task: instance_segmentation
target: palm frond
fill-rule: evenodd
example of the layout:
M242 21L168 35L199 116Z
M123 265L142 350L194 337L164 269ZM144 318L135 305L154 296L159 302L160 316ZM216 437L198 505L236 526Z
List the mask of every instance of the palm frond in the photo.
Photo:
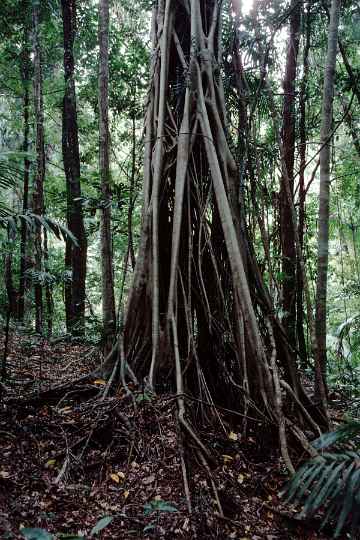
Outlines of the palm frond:
M303 504L302 515L309 516L326 507L327 511L323 521L322 528L331 519L336 521L336 526L333 537L338 537L346 524L350 526L353 533L358 530L360 519L360 451L349 448L349 443L353 444L356 440L356 436L360 434L360 422L350 421L334 431L323 435L314 442L313 446L320 450L336 445L334 452L327 452L306 462L297 472L285 488L283 493L286 497L287 502L297 501ZM348 448L343 447L348 443Z
M47 216L34 214L30 212L25 214L17 213L12 211L0 202L0 228L11 229L16 233L22 221L26 222L30 230L34 230L38 224L51 234L55 235L59 240L63 239L64 241L69 240L78 247L78 243L77 239L69 229L59 222Z
M312 443L315 448L320 449L328 448L337 444L343 444L353 440L357 435L360 435L360 422L358 421L352 420L347 422L343 425L338 428L334 431L326 433L322 435Z

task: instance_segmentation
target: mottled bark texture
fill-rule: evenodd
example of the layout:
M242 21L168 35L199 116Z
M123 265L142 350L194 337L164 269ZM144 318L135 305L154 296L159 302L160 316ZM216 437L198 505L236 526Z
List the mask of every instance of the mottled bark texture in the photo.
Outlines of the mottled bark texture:
M300 86L299 109L299 136L300 140L299 153L299 159L300 163L299 170L299 191L298 214L298 233L300 248L304 255L305 204L305 197L306 199L305 186L306 152L307 152L307 123L306 106L308 98L309 68L309 55L311 40L311 3L308 1L304 22L305 31L304 34L303 57L303 72ZM296 315L297 343L300 356L303 365L306 366L307 354L307 349L304 331L304 282L300 262L297 260L297 271L296 276L297 280L296 301Z
M41 215L44 213L44 190L45 166L44 116L43 103L42 57L40 38L40 24L39 20L40 12L40 2L35 0L33 4L33 28L34 50L34 100L35 122L36 144L36 167L32 200L32 210L34 214ZM35 261L34 268L36 272L34 289L35 297L35 331L41 334L43 333L43 294L41 282L37 277L43 270L42 228L38 221L35 226L34 243L34 251Z
M66 242L65 264L67 269L71 271L71 278L65 287L65 300L66 322L68 331L79 336L84 335L85 329L85 295L86 275L87 243L81 201L80 163L76 100L74 55L73 51L76 25L76 0L61 0L63 22L65 92L63 102L63 113L62 144L63 160L66 179L67 201L67 226L77 240L77 246L68 238Z
M28 2L24 2L24 21L23 46L20 61L20 70L23 92L23 139L22 150L24 154L23 193L22 210L24 215L28 211L29 201L30 160L27 154L29 150L30 144L29 136L30 130L30 99L31 77L31 63L30 54L31 50L30 39L30 25L31 17ZM27 284L26 272L30 265L28 257L28 241L29 237L28 226L26 220L22 220L21 224L20 239L20 267L18 310L17 316L19 321L23 323L25 312L25 296Z
M282 260L282 305L284 314L283 323L291 344L296 344L296 271L297 267L296 260L295 231L291 216L292 210L289 203L284 182L288 182L292 199L294 198L294 171L296 128L296 117L295 113L296 99L295 89L298 51L299 47L301 12L301 3L297 0L292 0L291 5L290 23L285 72L283 84L284 91L282 137L282 149L284 164L284 169L287 179L282 175L280 193L280 229Z
M326 345L327 323L327 314L326 310L327 302L328 263L329 247L329 219L330 197L330 175L331 141L334 83L335 76L341 0L332 0L330 14L328 37L327 56L325 65L322 110L322 119L320 139L321 148L320 153L320 181L318 227L318 248L316 294L316 338L317 342L316 363L316 393L322 401L326 401L326 370L327 356Z
M311 404L302 387L282 328L275 316L269 295L262 280L247 233L240 228L239 171L228 144L225 104L222 80L221 17L221 2L206 0L177 1L159 0L154 6L152 24L153 49L146 117L142 227L134 278L128 301L123 334L119 343L122 376L145 378L152 389L174 388L177 393L179 420L186 433L204 450L186 418L184 391L244 413L244 432L248 414L257 415L260 410L277 426L282 454L289 469L293 470L287 449L287 435L289 431L306 446L306 438L291 417L294 409L312 430L315 424L308 413ZM285 410L281 385L287 385L287 405ZM201 412L208 420L212 413L208 408ZM103 368L109 369L110 359Z
M109 80L109 0L100 0L99 7L99 128L99 169L102 194L101 217L101 263L102 285L102 309L104 350L106 354L110 351L115 334L116 322L113 271L112 243L111 228L111 195L110 176L109 155L110 147L108 102Z

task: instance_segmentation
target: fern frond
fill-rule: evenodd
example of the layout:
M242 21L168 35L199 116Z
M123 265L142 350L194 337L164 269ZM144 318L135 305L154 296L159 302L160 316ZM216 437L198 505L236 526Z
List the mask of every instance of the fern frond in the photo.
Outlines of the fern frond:
M353 536L358 529L360 520L360 452L344 448L344 443L354 443L354 438L360 434L360 422L350 421L333 432L325 434L315 441L314 446L319 449L327 448L331 446L337 445L337 449L332 452L327 452L306 462L297 472L288 484L283 493L286 497L287 502L296 501L303 504L302 516L309 516L326 507L327 511L323 521L322 528L330 520L336 520L336 526L333 537L338 537L345 526L350 524Z

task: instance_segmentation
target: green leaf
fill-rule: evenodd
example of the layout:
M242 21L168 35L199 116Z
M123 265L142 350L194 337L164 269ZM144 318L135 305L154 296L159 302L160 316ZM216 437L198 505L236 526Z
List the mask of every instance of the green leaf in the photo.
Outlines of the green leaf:
M106 527L112 522L113 518L112 516L105 516L98 521L91 531L90 534L91 537L96 535L102 530Z
M53 535L52 535L45 530L40 528L23 528L21 529L20 530L21 534L28 540L53 540Z
M149 394L145 393L142 393L136 396L136 402L139 403L146 402L150 402L151 400L151 396Z
M335 537L339 536L340 533L344 526L346 520L349 516L352 510L354 502L354 488L360 476L360 471L358 468L353 474L349 475L347 483L346 495L344 501L340 516L337 525L335 533Z
M340 442L341 443L347 442L352 439L355 435L360 434L360 422L355 421L351 421L346 423L335 431L324 434L312 443L315 448L320 449L326 448Z
M307 476L311 474L315 467L314 463L311 461L306 463L299 469L295 475L291 480L285 487L284 491L282 492L282 496L287 495L286 502L289 503L295 496L298 489Z
M342 470L347 464L343 462L337 465L330 475L330 472L329 473L328 479L318 492L314 498L313 507L314 505L315 510L319 508L326 500L334 484L339 477Z
M174 506L164 501L159 501L158 510L164 512L178 512L178 509Z
M156 511L165 512L178 512L178 509L167 501L159 500L155 500L155 499L144 505L144 515L146 516Z
M315 466L310 475L307 479L307 481L303 483L296 497L300 500L303 496L306 491L312 484L314 480L321 472L323 465L323 461L318 458L314 459Z

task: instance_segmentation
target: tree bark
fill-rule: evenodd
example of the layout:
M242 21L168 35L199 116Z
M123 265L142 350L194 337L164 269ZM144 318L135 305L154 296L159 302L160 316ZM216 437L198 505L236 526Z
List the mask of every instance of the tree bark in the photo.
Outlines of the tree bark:
M104 351L106 356L111 349L116 329L116 320L113 275L112 241L111 230L111 193L109 156L110 146L108 100L109 72L109 0L100 0L99 5L99 166L102 195L101 222L101 262L102 284L102 308Z
M289 40L288 44L286 64L283 86L284 92L282 138L282 148L284 163L292 198L294 197L294 169L296 130L295 102L296 98L295 92L297 61L299 45L301 13L301 3L297 0L292 0L291 6ZM282 290L283 324L286 330L290 343L296 343L296 256L295 235L288 198L285 185L286 180L282 176L280 191L280 227L282 258Z
M29 29L28 24L25 22L23 49L21 59L20 71L23 89L23 142L22 149L25 154L24 159L23 191L22 212L26 214L29 204L29 188L30 166L30 160L26 154L29 150L29 138L30 124L29 120L30 112L30 94L31 72L30 46ZM25 313L25 295L27 283L26 274L29 264L27 251L28 233L28 227L26 221L22 220L21 224L20 241L20 266L18 313L17 315L19 322L23 322ZM25 11L25 17L28 18L29 14ZM28 8L27 3L25 3L25 9Z
M224 92L222 84L221 4L215 0L192 0L186 3L161 0L154 6L152 24L153 49L146 117L142 227L133 283L129 296L119 348L122 376L144 378L149 386L159 389L174 388L177 394L179 423L202 451L206 451L194 432L185 414L184 392L211 397L215 402L236 410L247 416L248 410L255 414L261 409L277 424L282 455L289 469L293 470L287 450L287 429L293 430L283 406L280 378L283 372L292 373L291 385L292 391L304 408L311 405L298 380L289 348L259 272L247 234L241 230L238 186L239 172L228 143ZM111 366L112 355L104 366L104 374ZM183 92L174 92L173 88L181 83Z
M48 276L45 287L46 309L47 334L48 339L52 336L53 326L53 318L54 306L52 288L52 283ZM49 262L48 241L48 236L45 228L43 232L44 240L44 263L45 271L50 274Z
M303 74L300 87L299 114L299 135L300 139L299 156L300 160L299 175L299 194L298 217L298 233L300 248L303 254L305 218L305 200L306 196L305 189L305 179L307 138L306 121L307 119L306 110L308 87L310 39L311 25L311 3L308 1L304 23L305 29L303 57ZM304 297L304 283L299 261L298 260L296 273L297 281L296 304L296 315L297 337L298 348L301 360L305 366L307 356L307 350L304 332L304 309L303 305Z
M34 213L40 216L44 214L44 190L45 168L44 118L43 101L42 60L39 19L40 13L40 3L36 0L33 4L33 23L34 45L34 100L36 135L36 169L32 202L32 209ZM42 286L36 277L34 289L35 295L35 329L37 333L43 334L43 295ZM36 222L34 238L35 264L35 270L37 274L43 271L42 228L40 224Z
M5 284L7 293L8 301L8 308L10 317L12 318L16 316L17 308L17 293L14 285L13 274L13 251L14 247L15 233L14 229L8 226L7 235L7 240L6 251L4 261L4 272Z
M69 229L77 239L77 246L68 239L66 243L65 264L67 270L71 269L71 282L65 286L65 302L67 329L74 334L80 336L84 335L85 329L85 295L86 275L87 243L81 201L80 163L75 82L75 72L73 48L75 36L76 16L76 0L61 0L63 21L65 92L63 102L63 123L62 144L63 160L66 179L67 199L67 224Z
M320 181L318 227L317 268L316 295L316 338L317 342L316 363L316 393L321 400L326 403L326 375L327 353L326 346L327 324L327 290L329 243L329 218L330 196L330 177L331 137L333 102L337 49L338 32L341 0L332 0L328 35L327 56L325 65L322 110L322 119L320 139L321 148L320 155Z

